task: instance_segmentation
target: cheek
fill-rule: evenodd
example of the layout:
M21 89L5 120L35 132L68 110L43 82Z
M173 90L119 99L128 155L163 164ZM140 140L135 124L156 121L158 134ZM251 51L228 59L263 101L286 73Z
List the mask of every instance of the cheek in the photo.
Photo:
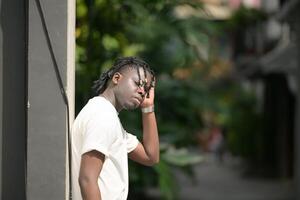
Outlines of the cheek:
M122 95L123 96L126 98L128 98L132 97L132 95L136 93L137 89L137 85L136 87L135 83L133 83L129 81L125 83L120 87Z
M128 93L132 93L131 94L136 92L137 91L137 87L135 83L133 81L129 81L125 86L124 90L128 92Z

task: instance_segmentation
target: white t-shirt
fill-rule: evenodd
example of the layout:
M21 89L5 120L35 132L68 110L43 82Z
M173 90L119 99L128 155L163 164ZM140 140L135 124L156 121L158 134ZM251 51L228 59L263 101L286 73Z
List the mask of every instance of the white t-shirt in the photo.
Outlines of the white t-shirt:
M138 145L138 141L136 137L126 132L123 128L118 117L118 113L113 105L103 97L98 96L91 99L89 101L80 112L73 123L71 136L72 148L72 195L74 200L80 200L82 199L78 180L80 167L81 157L84 153L94 150L97 150L105 155L105 160L102 169L98 178L98 185L100 189L102 200L126 200L128 193L128 153L135 149Z

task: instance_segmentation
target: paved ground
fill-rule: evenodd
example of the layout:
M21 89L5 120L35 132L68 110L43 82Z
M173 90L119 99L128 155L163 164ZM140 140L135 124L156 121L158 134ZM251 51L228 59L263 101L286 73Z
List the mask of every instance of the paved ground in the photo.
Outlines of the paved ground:
M191 181L191 178L185 175L180 172L176 172L180 187L180 200L294 200L293 195L292 184L290 180L283 181L271 179L261 179L242 176L241 163L238 159L231 158L227 156L223 164L218 163L212 155L205 155L205 161L195 167L195 178L196 182Z

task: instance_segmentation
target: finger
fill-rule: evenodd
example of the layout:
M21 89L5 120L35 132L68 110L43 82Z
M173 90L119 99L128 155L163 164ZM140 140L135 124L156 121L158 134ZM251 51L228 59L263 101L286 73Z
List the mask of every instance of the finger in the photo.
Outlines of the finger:
M149 98L153 96L154 94L154 87L151 87L147 93L146 96L146 98Z
M154 88L156 83L155 77L151 83L151 88Z

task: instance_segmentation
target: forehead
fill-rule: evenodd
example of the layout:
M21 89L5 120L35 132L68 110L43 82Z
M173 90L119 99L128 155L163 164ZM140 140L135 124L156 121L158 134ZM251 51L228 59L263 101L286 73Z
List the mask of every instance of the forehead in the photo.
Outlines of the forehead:
M140 78L142 79L146 79L144 78L150 79L151 77L151 73L150 75L149 71L145 70L141 67L135 68L137 67L128 67L124 68L121 72L124 74L128 75L128 77L135 78L135 79L139 79L138 72L139 70ZM146 71L146 75L145 77L145 73Z

